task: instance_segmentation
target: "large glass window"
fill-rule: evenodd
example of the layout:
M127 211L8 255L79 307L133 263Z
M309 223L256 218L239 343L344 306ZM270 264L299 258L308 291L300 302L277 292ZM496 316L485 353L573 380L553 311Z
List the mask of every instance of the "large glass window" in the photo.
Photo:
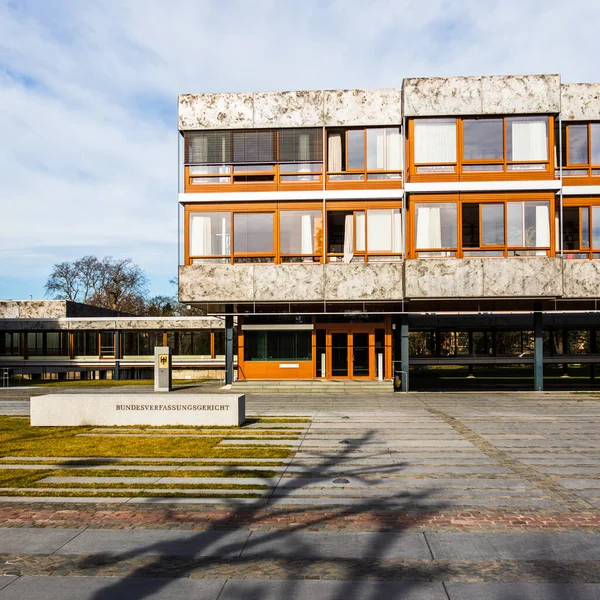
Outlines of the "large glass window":
M592 167L600 167L600 123L571 123L564 126L565 130L563 134L566 138L566 152L563 157L564 161L563 166L568 168L562 170L565 177L574 176L600 176L600 169Z
M231 254L230 241L230 237L231 217L230 213L210 212L212 213L191 213L189 225L189 254L193 257L211 257L220 256L227 257ZM227 262L229 258L225 258L216 262ZM208 262L206 259L197 262ZM210 262L214 262L214 259L209 259Z
M323 250L322 244L323 234L323 225L322 210L282 210L280 214L280 251L283 263L298 260L305 262L318 262Z
M506 119L507 129L507 161L522 162L544 161L548 160L548 118L543 116L537 117L532 116L528 117L510 117Z
M389 179L399 179L400 175L402 159L401 150L402 145L399 126L388 128L329 130L327 140L327 167L329 181L357 181Z
M234 213L234 250L235 254L272 254L274 251L274 217L273 213Z
M568 142L567 149L568 155L567 160L568 164L577 165L585 165L589 163L588 148L588 128L587 124L581 124L577 125L569 125L568 130Z
M398 254L402 252L402 234L401 209L370 209L366 211L367 219L367 245L369 253L389 253Z
M549 202L545 201L530 201L526 202L511 202L507 203L508 247L521 247L525 248L538 247L550 247L550 239Z
M387 171L399 171L401 168L401 138L399 128L376 128L372 129L367 129L367 169L370 171L380 170Z
M462 208L462 244L463 248L479 248L487 246L493 246L504 245L504 204L478 203L463 203Z
M20 340L20 336L19 332L0 332L0 356L21 356Z
M499 118L495 119L465 119L463 122L463 160L487 160L498 159L502 160L504 155L504 132L503 119Z
M550 134L550 116L531 116L480 118L475 117L453 118L422 118L412 119L408 125L413 139L411 143L412 153L411 168L414 175L421 175L439 173L465 175L476 178L478 173L516 171L549 171L551 165L549 156Z
M414 160L415 164L435 164L452 163L456 162L456 119L439 119L419 119L414 121Z
M76 331L74 334L74 352L75 356L98 356L99 352L98 345L98 332L94 331Z
M450 249L457 249L457 205L453 202L445 202L443 203L415 203L416 250ZM455 252L419 252L419 256L453 256Z
M295 331L264 331L246 330L244 334L244 359L248 361L291 360L311 360L312 352L312 332L307 330Z

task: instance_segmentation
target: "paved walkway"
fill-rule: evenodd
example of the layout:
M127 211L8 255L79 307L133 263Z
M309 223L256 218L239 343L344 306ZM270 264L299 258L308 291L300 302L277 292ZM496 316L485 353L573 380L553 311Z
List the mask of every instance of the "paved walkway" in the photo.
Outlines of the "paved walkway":
M38 499L0 504L0 598L211 598L412 599L595 599L600 597L600 404L594 396L559 394L483 394L421 394L378 396L373 398L299 395L248 397L248 413L264 415L310 415L312 419L294 445L295 455L280 468L264 497L241 502L232 499L159 503L159 498L143 499L145 503L45 503ZM26 408L27 397L4 400Z

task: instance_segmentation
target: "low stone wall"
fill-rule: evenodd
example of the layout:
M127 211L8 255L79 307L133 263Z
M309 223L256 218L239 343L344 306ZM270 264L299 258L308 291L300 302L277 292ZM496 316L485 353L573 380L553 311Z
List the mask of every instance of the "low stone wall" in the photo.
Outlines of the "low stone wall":
M227 394L187 394L183 395L167 393L141 394L54 394L31 397L31 426L154 426L177 425L202 426L240 426L245 420L245 395Z

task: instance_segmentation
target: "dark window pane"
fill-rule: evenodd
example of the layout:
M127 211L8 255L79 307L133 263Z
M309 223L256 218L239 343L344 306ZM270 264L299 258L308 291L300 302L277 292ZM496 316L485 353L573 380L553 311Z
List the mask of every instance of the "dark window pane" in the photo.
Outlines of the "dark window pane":
M591 161L593 165L600 165L600 123L591 123Z
M463 152L465 160L503 159L504 152L503 147L503 119L466 119L463 123L463 129L464 145Z
M364 130L349 130L347 134L348 136L348 169L364 169Z
M579 219L580 211L578 207L563 207L563 246L565 251L572 250L579 250Z
M482 246L489 245L500 245L504 244L504 204L483 204L481 216L482 222L482 227L481 242Z
M215 356L225 356L225 331L214 331L214 350Z
M322 162L323 150L322 130L318 128L308 128L304 129L293 128L279 130L279 161L284 162Z
M479 210L480 204L476 203L465 203L462 207L462 242L464 248L479 248L479 236L480 232L479 223Z
M231 132L227 131L195 131L191 132L186 132L184 137L185 143L185 160L186 164L225 164L231 162Z
M271 163L275 162L275 154L274 131L251 131L250 130L233 132L233 162L238 163Z
M234 251L236 254L243 253L272 253L274 250L274 240L273 223L274 217L272 213L236 213L234 216Z
M210 356L210 331L206 330L202 331L193 331L193 354L198 355Z
M588 164L588 138L587 125L569 125L567 129L568 137L568 164Z

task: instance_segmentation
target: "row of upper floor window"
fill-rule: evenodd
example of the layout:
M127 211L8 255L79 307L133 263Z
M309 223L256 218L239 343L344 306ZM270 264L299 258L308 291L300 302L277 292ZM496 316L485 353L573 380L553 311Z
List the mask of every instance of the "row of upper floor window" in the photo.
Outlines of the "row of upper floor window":
M220 264L261 263L383 262L401 260L403 256L410 258L445 257L484 257L557 256L562 252L566 258L600 258L600 199L566 198L561 212L552 193L492 194L472 194L418 195L403 212L401 203L394 201L376 201L328 202L324 211L322 203L309 202L294 206L284 203L265 203L260 205L222 204L209 210L190 205L186 206L185 233L185 264L214 263Z
M185 192L235 189L319 189L323 187L399 187L405 167L407 181L433 181L515 179L553 179L559 175L558 166L563 166L562 173L567 183L574 178L600 177L600 122L565 123L560 133L553 116L534 116L425 118L409 119L406 139L402 137L400 127L346 128L310 128L255 130L191 131L184 132Z

